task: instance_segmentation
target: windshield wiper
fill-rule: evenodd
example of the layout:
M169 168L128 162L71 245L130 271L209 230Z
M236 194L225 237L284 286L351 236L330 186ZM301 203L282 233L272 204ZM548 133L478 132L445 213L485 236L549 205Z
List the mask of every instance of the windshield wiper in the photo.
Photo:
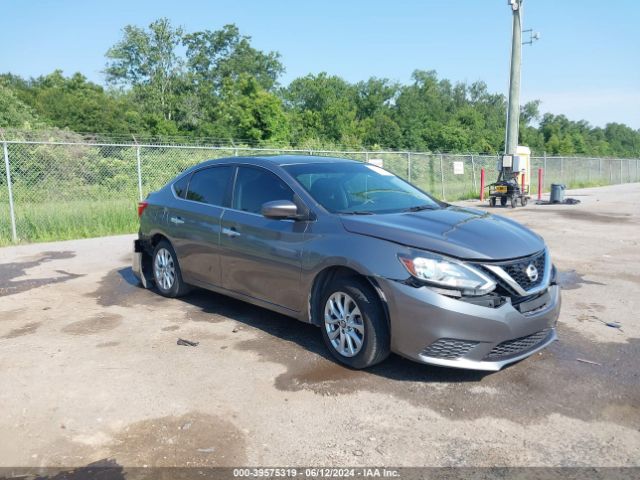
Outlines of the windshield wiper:
M437 207L432 205L419 205L417 206L411 207L404 210L402 211L409 212L416 212L426 210L433 210L437 209Z
M373 215L376 213L369 211L359 211L355 210L357 211L337 211L336 213L340 214L353 215Z

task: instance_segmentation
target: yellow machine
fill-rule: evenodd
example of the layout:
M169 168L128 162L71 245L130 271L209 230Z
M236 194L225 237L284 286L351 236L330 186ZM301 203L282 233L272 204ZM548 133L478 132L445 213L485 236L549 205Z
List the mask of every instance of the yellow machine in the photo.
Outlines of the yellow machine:
M524 146L518 146L515 156L506 154L499 158L497 167L499 172L498 180L494 183L488 185L490 206L495 207L499 201L501 206L506 206L509 202L514 209L519 202L522 206L526 206L530 198L529 194L530 190L531 178L530 160L531 152L529 148Z

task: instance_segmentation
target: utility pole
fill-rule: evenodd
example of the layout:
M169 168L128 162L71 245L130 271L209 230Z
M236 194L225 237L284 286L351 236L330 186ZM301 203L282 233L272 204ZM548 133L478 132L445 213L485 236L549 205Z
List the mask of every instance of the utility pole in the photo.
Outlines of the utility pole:
M515 155L518 144L520 109L521 58L522 42L522 5L525 0L508 0L508 3L512 9L513 19L511 56L509 98L507 118L506 139L505 153L509 155Z

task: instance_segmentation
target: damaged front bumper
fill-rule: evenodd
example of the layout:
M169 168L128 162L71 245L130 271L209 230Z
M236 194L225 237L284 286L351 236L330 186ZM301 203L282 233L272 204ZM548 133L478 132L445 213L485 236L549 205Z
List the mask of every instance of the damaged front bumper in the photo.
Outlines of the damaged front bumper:
M391 331L391 347L394 352L418 362L457 368L492 371L496 371L511 363L521 360L543 349L557 338L555 329L561 305L560 288L552 284L535 299L530 302L529 310L513 305L509 299L496 307L474 304L440 294L427 287L417 287L393 280L382 280L380 285L385 295L389 311Z

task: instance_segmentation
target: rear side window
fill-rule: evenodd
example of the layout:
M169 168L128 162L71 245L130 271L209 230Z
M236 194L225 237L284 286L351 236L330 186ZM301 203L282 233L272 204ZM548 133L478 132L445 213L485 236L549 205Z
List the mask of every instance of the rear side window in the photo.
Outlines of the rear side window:
M213 167L200 170L193 173L189 182L186 197L187 199L212 205L221 206L223 205L225 194L232 178L233 166L221 166L219 167Z
M173 187L176 195L181 198L185 198L185 197L190 176L189 175L185 175L180 179L173 184Z
M233 200L233 208L239 210L254 213L260 213L262 205L267 202L278 200L286 200L293 201L294 193L289 186L276 175L263 169L244 167L239 167L238 173L235 186Z

